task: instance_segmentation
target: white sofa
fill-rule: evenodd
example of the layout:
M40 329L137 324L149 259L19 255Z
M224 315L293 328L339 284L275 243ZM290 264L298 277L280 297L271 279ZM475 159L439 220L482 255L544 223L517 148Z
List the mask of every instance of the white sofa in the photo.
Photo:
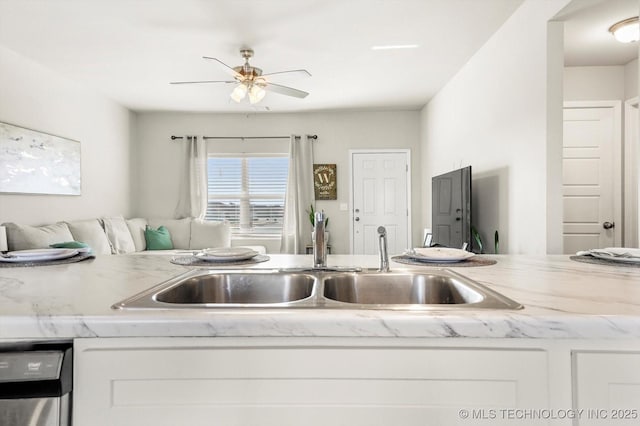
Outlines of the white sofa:
M126 254L147 253L170 254L187 250L197 250L213 247L231 247L231 235L228 223L205 221L190 218L180 219L153 219L137 218L127 219L117 216L74 221L65 221L43 226L35 226L12 223L2 223L6 230L7 246L9 251L42 248L47 248L52 244L76 241L88 244L96 255L113 254ZM163 226L168 229L173 245L173 250L147 250L144 232L147 225L154 229ZM250 246L260 253L265 253L265 248L261 246Z

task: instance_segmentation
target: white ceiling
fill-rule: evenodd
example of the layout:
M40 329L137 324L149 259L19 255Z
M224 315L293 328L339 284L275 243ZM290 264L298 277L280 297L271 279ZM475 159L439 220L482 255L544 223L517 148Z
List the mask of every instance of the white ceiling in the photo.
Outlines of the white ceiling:
M212 61L205 61L201 56L213 56L232 66L242 64L239 47L247 46L256 50L251 64L267 72L304 68L313 75L309 78L273 77L273 82L311 92L307 98L300 99L269 93L262 103L274 111L292 111L351 108L417 109L425 104L520 5L521 0L151 0L0 0L0 44L68 77L96 88L114 100L133 110L212 111L252 111L248 103L236 104L227 97L232 88L228 85L169 85L169 81L228 79ZM419 49L371 51L371 45L418 44Z
M241 65L239 47L246 46L255 49L252 65L262 68L265 73L302 68L311 71L311 78L273 77L273 82L311 92L307 98L299 100L270 92L261 104L273 111L303 111L337 109L417 109L422 107L469 59L524 0L125 0L0 0L0 44L65 76L94 88L128 108L138 111L152 110L230 112L254 111L248 103L237 104L229 99L230 85L169 85L170 81L228 79L212 61L203 60L202 55L215 57L232 66ZM619 64L628 62L638 48L615 44L606 30L614 21L628 17L631 2L638 9L637 0L575 0L558 19L566 21L567 65ZM418 49L372 51L371 45L418 44ZM585 42L597 42L599 51L584 47Z
M640 7L638 0L575 0L555 18L564 22L565 36L565 66L623 65L638 57L638 43L623 44L616 41L608 31L611 25L627 18L638 16Z

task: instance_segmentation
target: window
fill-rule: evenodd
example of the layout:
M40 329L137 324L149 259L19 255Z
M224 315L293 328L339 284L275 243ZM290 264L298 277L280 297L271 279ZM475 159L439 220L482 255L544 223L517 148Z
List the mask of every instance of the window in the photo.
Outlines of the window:
M236 235L281 235L288 172L288 156L284 154L210 154L207 162L208 184L208 204L205 218L209 220L226 221L231 225L232 233Z

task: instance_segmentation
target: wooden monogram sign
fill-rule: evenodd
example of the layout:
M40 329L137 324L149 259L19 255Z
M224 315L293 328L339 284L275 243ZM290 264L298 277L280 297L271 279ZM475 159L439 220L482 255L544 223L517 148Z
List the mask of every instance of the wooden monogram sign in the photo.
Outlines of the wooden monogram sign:
M313 168L315 200L337 200L337 187L336 168L336 164L314 164Z

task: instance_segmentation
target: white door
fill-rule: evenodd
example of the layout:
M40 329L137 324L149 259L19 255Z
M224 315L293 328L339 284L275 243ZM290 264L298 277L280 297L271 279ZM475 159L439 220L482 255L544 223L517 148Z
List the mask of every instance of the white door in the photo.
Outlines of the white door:
M352 179L351 196L352 218L351 235L351 254L378 254L378 226L386 227L388 250L389 254L398 254L410 247L410 238L409 221L410 210L409 151L398 151L363 152L351 151L351 174Z
M620 144L620 107L564 107L563 159L563 235L564 253L569 254L585 249L608 247L620 244L621 222L618 216L621 209L616 206L617 196L616 180L620 182L620 167L615 167L616 156L615 154L616 144Z

